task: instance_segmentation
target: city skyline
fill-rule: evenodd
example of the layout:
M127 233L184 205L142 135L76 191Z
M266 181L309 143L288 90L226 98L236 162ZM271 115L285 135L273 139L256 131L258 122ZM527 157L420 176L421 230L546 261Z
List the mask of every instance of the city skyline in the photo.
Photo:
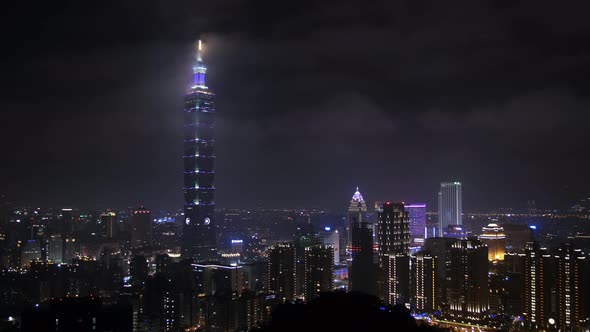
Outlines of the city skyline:
M374 11L355 11L343 5L331 16L332 4L293 3L293 12L286 16L276 5L260 6L229 0L227 4L161 6L152 1L137 7L118 4L89 5L75 4L58 9L48 5L31 11L17 4L15 13L26 12L27 21L4 21L14 34L5 42L10 51L2 55L8 64L23 63L8 67L0 106L7 111L0 132L1 148L11 157L0 177L3 193L12 199L41 206L144 205L153 208L180 208L183 180L177 169L182 166L182 118L182 92L190 78L194 41L201 37L207 42L211 88L218 93L217 171L219 176L217 202L222 207L340 206L341 199L358 183L368 197L423 202L435 207L437 183L454 179L465 184L465 210L524 206L529 199L543 207L564 208L587 194L590 180L585 171L590 163L583 153L588 133L580 126L587 121L586 44L580 42L590 29L575 7L535 4L535 12L521 4L503 7L489 1L468 4L455 12L436 2L426 5L380 2ZM253 20L226 20L226 13L240 17L252 15ZM132 13L138 22L129 25L127 15ZM42 32L35 40L29 31ZM31 94L31 82L40 89ZM345 21L354 24L354 29L340 23ZM406 156L401 164L398 155Z
M16 4L3 24L8 24L5 83L0 90L0 107L8 111L0 123L0 147L6 155L0 176L0 330L29 332L51 328L57 331L348 331L396 329L418 331L590 331L590 285L583 279L590 271L590 159L587 154L590 89L586 74L590 64L590 27L584 11L563 6L487 0L451 7L436 1L424 3L380 0L367 5L344 1L251 2L244 0L158 2L150 0L139 3L69 3L32 6Z

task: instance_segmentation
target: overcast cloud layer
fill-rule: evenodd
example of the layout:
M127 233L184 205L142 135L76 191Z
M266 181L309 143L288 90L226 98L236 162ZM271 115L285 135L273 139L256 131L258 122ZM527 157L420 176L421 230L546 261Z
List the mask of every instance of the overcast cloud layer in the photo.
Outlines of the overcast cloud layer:
M182 207L182 96L190 79L194 40L201 36L206 41L205 60L209 68L208 85L217 95L217 204L221 207L344 207L358 184L366 199L425 202L434 207L439 181L462 180L466 210L507 206L522 207L529 198L544 206L564 206L586 194L590 185L588 148L590 33L584 2L563 4L540 1L459 1L452 6L440 1L231 1L149 1L44 4L5 11L1 24L6 35L0 103L4 120L0 122L0 146L3 152L0 191L15 199L41 205L123 206L141 204L156 208Z

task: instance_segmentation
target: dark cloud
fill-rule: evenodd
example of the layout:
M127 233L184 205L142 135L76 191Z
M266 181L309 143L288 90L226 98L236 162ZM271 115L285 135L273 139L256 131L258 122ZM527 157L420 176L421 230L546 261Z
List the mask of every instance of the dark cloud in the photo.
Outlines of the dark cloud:
M550 2L462 1L451 6L437 1L373 1L363 4L345 1L181 1L170 3L158 1L42 4L34 7L19 3L2 22L7 50L2 56L6 72L0 95L0 105L6 118L0 126L0 145L6 156L0 183L9 195L40 204L121 205L143 203L157 207L181 207L182 95L190 77L193 42L199 35L206 40L206 61L209 67L209 86L218 94L217 185L219 206L344 206L355 186L360 185L366 198L435 202L438 182L453 179L464 181L466 209L499 206L522 206L525 199L536 199L549 206L568 203L558 190L567 184L574 192L587 190L590 180L585 171L590 163L585 151L590 62L590 29L582 3L555 4Z

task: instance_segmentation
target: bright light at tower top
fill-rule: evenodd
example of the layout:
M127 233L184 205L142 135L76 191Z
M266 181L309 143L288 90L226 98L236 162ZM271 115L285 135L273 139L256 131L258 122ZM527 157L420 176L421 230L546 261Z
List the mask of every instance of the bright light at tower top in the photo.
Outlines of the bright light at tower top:
M198 51L202 51L202 41L200 40L198 40Z

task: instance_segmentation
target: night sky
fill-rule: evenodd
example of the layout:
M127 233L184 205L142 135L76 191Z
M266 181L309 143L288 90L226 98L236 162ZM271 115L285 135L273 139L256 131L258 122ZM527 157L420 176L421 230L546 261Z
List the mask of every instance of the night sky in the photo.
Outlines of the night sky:
M345 208L357 185L367 200L427 202L434 210L439 181L463 181L464 208L468 211L498 207L523 207L528 199L535 199L538 206L563 207L590 191L589 125L590 23L586 7L547 1L425 1L262 0L152 1L50 1L4 9L0 26L3 32L0 139L1 157L0 191L11 199L43 206L121 207L142 204L152 208L180 208L182 204L182 98L191 77L195 40L202 36L205 42L204 62L208 65L208 86L217 94L216 199L218 207L314 207Z

